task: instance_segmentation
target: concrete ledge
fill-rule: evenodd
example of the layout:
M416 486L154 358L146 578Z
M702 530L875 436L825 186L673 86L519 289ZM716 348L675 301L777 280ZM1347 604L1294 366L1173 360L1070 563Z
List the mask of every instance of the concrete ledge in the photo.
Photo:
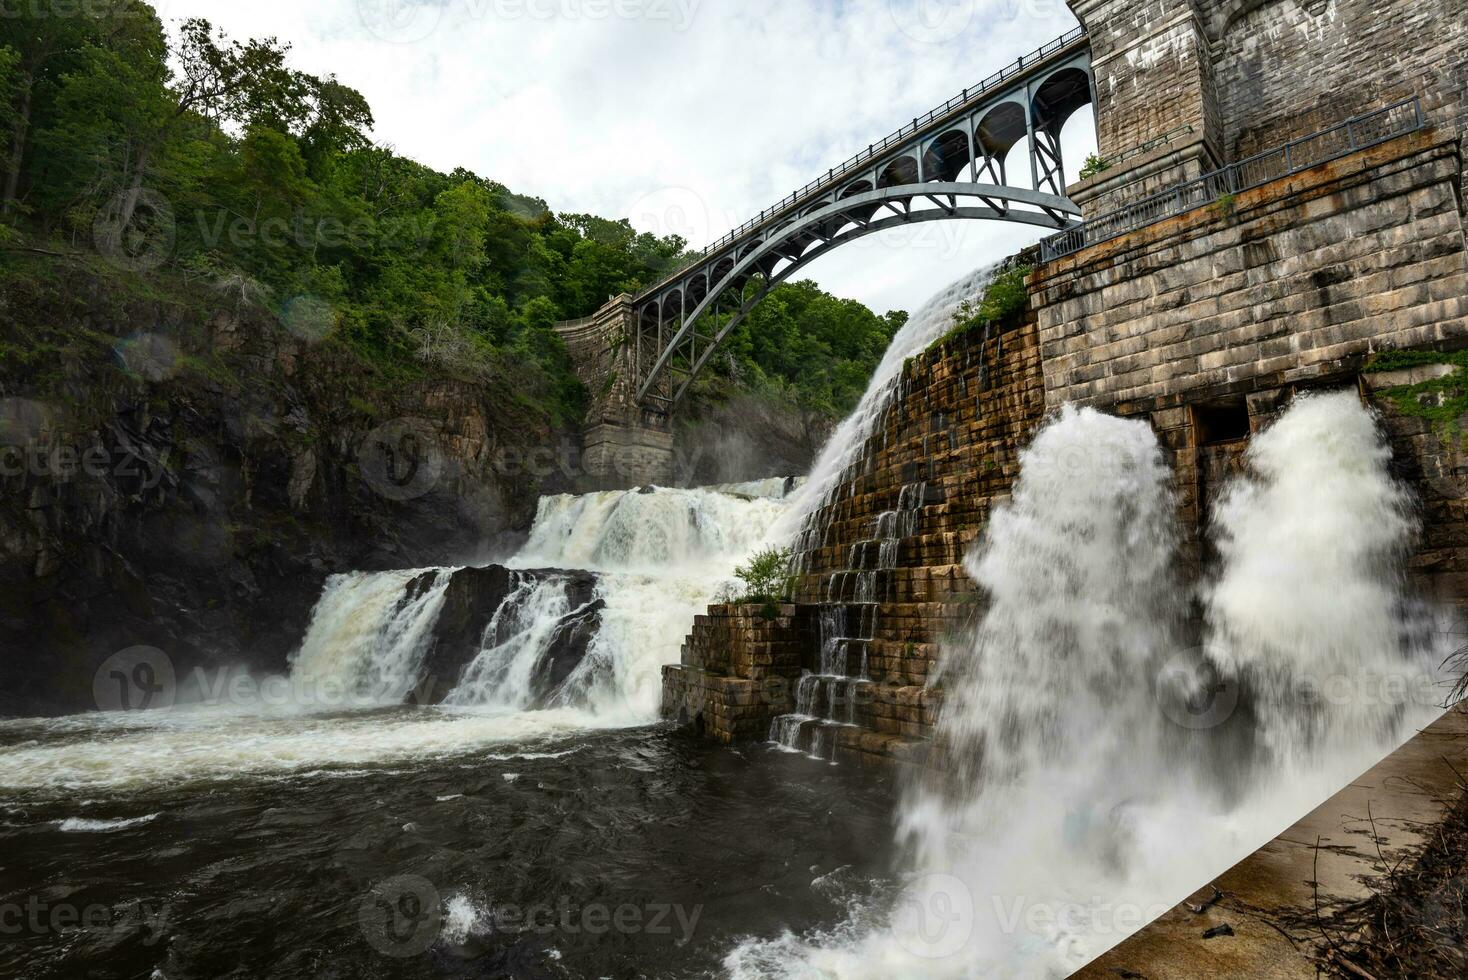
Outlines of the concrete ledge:
M1315 927L1316 889L1313 883L1319 881L1319 907L1325 911L1370 895L1372 883L1386 874L1381 859L1394 863L1415 851L1460 795L1458 773L1468 773L1468 711L1460 708L1448 713L1276 838L1141 931L1073 975L1091 980L1142 976L1150 979L1227 980L1245 977L1275 980L1313 980L1318 974L1315 957L1323 939ZM1189 910L1210 900L1215 885L1226 896L1199 915ZM1205 940L1202 934L1226 923L1235 934Z

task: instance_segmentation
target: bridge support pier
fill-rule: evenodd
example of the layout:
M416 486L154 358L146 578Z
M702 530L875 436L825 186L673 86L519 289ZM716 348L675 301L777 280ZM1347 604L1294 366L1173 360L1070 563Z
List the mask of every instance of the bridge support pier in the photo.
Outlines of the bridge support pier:
M1222 138L1213 66L1200 0L1160 0L1142 5L1132 0L1067 0L1068 5L1085 27L1090 38L1095 89L1099 156L1114 163L1109 169L1070 188L1070 195L1090 219L1134 200L1209 172L1222 164Z
M675 481L675 453L671 431L641 426L601 422L587 427L583 436L583 466L588 477L598 486L621 489L652 484L667 486Z
M582 482L586 489L625 489L652 484L671 486L677 477L672 432L667 417L644 410L635 399L638 374L635 359L633 297L625 294L615 297L590 317L559 324L554 328L565 343L575 369L589 396L582 446Z

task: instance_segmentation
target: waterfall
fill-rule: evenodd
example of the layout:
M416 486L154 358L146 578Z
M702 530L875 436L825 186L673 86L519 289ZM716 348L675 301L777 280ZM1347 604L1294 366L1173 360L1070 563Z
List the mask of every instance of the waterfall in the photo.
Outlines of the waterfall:
M1431 684L1431 677L1419 669L1432 626L1408 602L1403 568L1415 526L1409 493L1385 476L1391 453L1354 391L1299 398L1289 412L1255 441L1248 452L1252 475L1231 485L1216 509L1217 541L1223 571L1205 592L1210 631L1205 653L1217 671L1249 690L1256 713L1259 747L1283 763L1303 764L1328 747L1379 745L1401 726L1404 699L1390 697L1393 686Z
M568 620L577 610L572 610L566 580L559 576L539 577L516 573L516 587L495 612L481 642L483 648L445 700L445 704L529 710L546 692L542 675L559 634L569 627Z
M655 720L659 704L662 666L676 661L695 616L704 611L740 561L766 543L771 527L788 504L773 495L774 485L785 481L760 481L769 495L733 495L712 489L658 489L542 498L529 541L510 564L521 567L585 568L598 573L597 597L605 601L600 627L587 656L565 686L560 699L584 706L598 717L624 719L630 724Z
M525 547L508 563L516 582L485 630L478 652L443 702L451 707L519 711L545 707L570 709L590 724L644 724L657 719L662 666L677 661L683 638L743 557L760 547L785 504L786 479L743 484L735 491L661 489L543 497ZM439 569L428 588L409 589L423 571L355 573L330 579L317 605L308 634L293 661L292 679L298 687L321 685L351 692L353 704L400 704L417 685L443 599L456 569ZM559 642L569 629L590 629L583 614L592 612L597 618L583 658L564 677L550 683ZM572 606L565 576L533 569L587 570L597 573L593 609Z
M806 482L792 495L791 504L773 530L776 540L795 540L797 555L829 543L824 540L827 527L818 521L818 513L835 500L843 486L850 486L851 478L875 455L872 446L876 424L898 393L905 361L920 353L954 327L953 315L961 301L978 296L1002 267L996 263L961 278L929 300L899 330L874 373L858 406L837 428L819 456Z
M902 488L896 510L879 515L871 530L872 537L848 547L847 569L827 574L820 595L831 608L823 610L821 622L822 668L819 674L806 673L797 683L795 712L773 719L768 740L787 750L806 751L821 759L833 759L841 728L855 727L863 691L871 682L868 667L868 644L875 636L877 603L884 597L890 570L897 566L901 539L916 534L919 512L926 501L927 485L918 483ZM842 422L820 454L807 481L793 493L791 504L776 522L770 534L776 540L795 540L795 572L805 571L806 553L831 544L829 506L879 450L877 424L900 390L904 363L953 328L953 315L960 302L978 296L1001 267L996 264L963 277L938 294L914 314L894 338L855 411ZM859 666L851 662L849 652L855 648L862 654ZM854 629L848 626L847 604L855 611Z
M943 877L917 879L908 898L920 910L961 882L973 910L969 966L976 960L985 976L1045 976L1050 972L1012 959L1025 940L1056 949L1055 976L1068 974L1077 963L1093 901L1127 900L1121 880L1129 870L1148 863L1159 842L1139 830L1160 814L1160 833L1180 828L1174 802L1158 791L1163 772L1190 813L1198 797L1172 765L1170 723L1158 710L1148 684L1181 641L1182 591L1175 577L1174 501L1161 451L1148 425L1068 408L1021 455L1021 474L1010 503L997 511L966 567L990 598L989 609L970 641L946 652L939 672L946 694L938 729L938 749L948 769L909 786L900 812L900 832L913 848L919 871ZM1069 923L1044 936L1015 936L997 910L1012 900L1075 909ZM931 951L919 923L899 915L892 928L899 945L920 955ZM1182 872L1188 889L1202 879L1195 863ZM976 896L1001 896L993 907L974 902Z
M423 575L425 570L406 570L378 573L354 573L332 576L326 583L301 645L291 660L294 687L308 700L339 703L343 700L360 705L400 704L417 683L419 670L431 639L431 633L453 571L440 568L431 586L416 596L409 595L409 583Z
M787 751L809 750L809 754L823 760L833 760L840 728L856 727L863 691L873 683L869 675L868 645L874 634L876 618L876 604L829 604L821 609L819 623L820 673L805 673L797 682L795 712L772 719L768 740Z
M510 564L522 567L578 568L601 572L663 574L670 566L676 569L702 568L728 575L734 562L762 544L775 517L786 507L780 500L769 497L738 496L709 489L657 489L650 491L618 491L542 498L527 544Z
M939 765L907 781L899 813L899 834L913 857L902 894L882 912L857 908L852 923L832 933L741 943L725 960L733 977L808 976L1065 977L1265 843L1439 714L1431 624L1404 600L1402 565L1413 529L1406 497L1387 472L1388 448L1355 393L1301 398L1249 447L1246 474L1224 491L1213 530L1221 562L1194 604L1176 573L1171 478L1149 425L1066 407L1021 455L1021 474L1010 502L996 511L966 565L990 601L970 640L946 647L939 673L945 696L934 747Z

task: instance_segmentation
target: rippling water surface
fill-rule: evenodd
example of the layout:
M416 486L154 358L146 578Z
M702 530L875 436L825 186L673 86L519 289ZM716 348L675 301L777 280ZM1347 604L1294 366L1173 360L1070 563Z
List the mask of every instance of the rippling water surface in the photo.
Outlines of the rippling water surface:
M485 740L496 720L426 709L396 708L344 716L260 719L185 717L188 713L4 723L0 736L0 905L25 918L21 935L0 945L0 976L39 977L606 977L715 975L729 949L744 939L819 928L849 918L850 907L883 890L892 864L892 796L887 778L758 747L729 750L696 743L661 727ZM370 761L326 762L327 742L375 737L402 747ZM198 756L232 751L237 763L254 751L275 761L229 777ZM450 751L443 727L478 729L479 745ZM44 777L37 754L74 775L70 787ZM136 764L148 778L125 779Z

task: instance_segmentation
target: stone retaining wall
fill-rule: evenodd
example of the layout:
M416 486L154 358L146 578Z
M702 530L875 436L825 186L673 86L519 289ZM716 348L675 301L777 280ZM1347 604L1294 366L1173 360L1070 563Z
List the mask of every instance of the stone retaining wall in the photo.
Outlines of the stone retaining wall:
M1068 0L1068 5L1087 29L1092 45L1100 156L1114 160L1168 134L1167 147L1127 159L1099 176L1072 186L1071 195L1091 218L1218 165L1264 151L1403 98L1419 97L1432 125L1457 146L1468 129L1468 16L1460 3L1371 0Z
M1427 133L1408 136L1371 150L1276 181L1216 206L1197 210L1043 266L1032 279L1033 304L1039 315L1047 404L1102 404L1127 414L1178 408L1186 400L1241 398L1248 391L1347 376L1375 349L1468 346L1468 271L1463 222L1455 189L1460 176L1456 147Z

